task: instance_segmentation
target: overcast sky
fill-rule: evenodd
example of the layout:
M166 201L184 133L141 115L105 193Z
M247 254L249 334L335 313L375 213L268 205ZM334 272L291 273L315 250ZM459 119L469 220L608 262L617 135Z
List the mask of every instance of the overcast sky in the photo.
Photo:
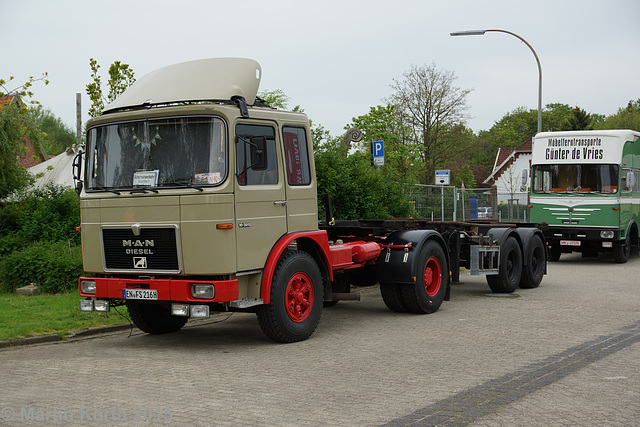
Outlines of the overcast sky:
M488 130L496 121L519 106L536 110L538 99L538 69L532 51L515 37L502 33L488 33L483 36L451 37L449 32L474 29L502 29L517 33L531 44L540 58L543 72L543 103L562 103L580 107L590 113L612 114L632 100L640 99L640 1L634 0L447 0L414 1L350 0L293 1L275 0L211 1L117 0L104 1L0 0L0 79L15 76L17 84L48 71L50 86L34 85L35 98L75 130L75 93L83 93L83 121L87 120L89 101L84 88L90 81L89 58L98 60L105 85L109 65L116 60L130 64L138 78L160 67L189 60L212 57L248 57L260 62L263 73L261 90L282 89L291 99L291 106L300 105L314 122L324 125L334 136L340 134L353 117L365 114L392 92L390 85L414 65L435 64L438 69L452 71L458 77L454 86L472 90L467 99L471 118L466 124L475 131Z

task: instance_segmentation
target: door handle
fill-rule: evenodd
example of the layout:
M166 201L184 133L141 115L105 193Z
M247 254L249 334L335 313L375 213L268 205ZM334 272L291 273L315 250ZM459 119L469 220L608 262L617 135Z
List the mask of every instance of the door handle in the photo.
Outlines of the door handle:
M285 200L277 200L273 202L274 206L276 204L281 204L279 205L285 206L287 205L287 201Z

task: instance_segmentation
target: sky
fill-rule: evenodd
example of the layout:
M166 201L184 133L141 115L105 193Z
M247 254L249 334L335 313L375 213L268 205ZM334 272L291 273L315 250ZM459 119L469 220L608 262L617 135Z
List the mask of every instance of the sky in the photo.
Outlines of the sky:
M451 32L464 30L501 29L521 35L535 50L542 66L543 84L542 104L561 103L604 115L614 114L631 100L640 99L640 2L636 0L393 0L324 0L320 1L258 0L229 1L209 0L109 0L0 0L0 79L15 78L8 90L47 71L50 85L36 84L32 88L38 101L75 131L76 93L82 93L83 123L88 119L89 100L84 87L91 82L89 60L94 57L101 66L102 82L106 86L108 66L116 60L130 65L138 78L162 66L195 59L218 57L244 57L257 60L263 69L260 90L281 90L290 97L290 106L300 105L315 124L321 124L335 136L342 134L352 118L366 114L394 91L390 86L413 66L435 65L438 70L454 72L456 87L473 90L467 97L469 119L466 124L476 132L487 129L517 107L538 108L538 68L532 51L515 36L494 31L481 36L450 37Z

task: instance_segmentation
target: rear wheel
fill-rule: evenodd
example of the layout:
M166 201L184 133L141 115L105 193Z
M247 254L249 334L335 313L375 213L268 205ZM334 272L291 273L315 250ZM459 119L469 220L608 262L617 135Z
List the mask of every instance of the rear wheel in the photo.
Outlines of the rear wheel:
M523 263L521 250L517 240L513 237L508 237L500 248L500 261L499 274L495 275L487 275L487 281L489 286L494 293L513 293L518 286L520 282L522 274L522 267Z
M401 288L404 285L393 283L380 283L380 289L383 300L385 304L391 311L398 312L408 312L409 310L403 300Z
M416 279L414 285L404 285L400 287L402 295L402 299L410 312L421 314L425 314L432 313L438 310L442 303L446 293L448 281L448 270L446 256L441 246L433 240L428 240L424 245L421 251L417 262L415 274Z
M533 236L529 243L530 246L527 257L528 257L527 262L523 269L522 277L519 286L522 288L534 288L538 287L542 280L546 269L546 256L544 243L539 236Z
M267 336L277 342L289 343L305 340L314 332L320 320L323 303L323 290L321 273L315 261L308 253L301 251L289 251L281 256L278 262L272 279L270 303L258 307L257 315L260 326Z
M161 334L175 332L181 329L188 321L187 317L174 316L170 314L170 309L168 305L153 304L149 304L131 301L126 301L126 306L132 321L138 328L144 332L152 334Z

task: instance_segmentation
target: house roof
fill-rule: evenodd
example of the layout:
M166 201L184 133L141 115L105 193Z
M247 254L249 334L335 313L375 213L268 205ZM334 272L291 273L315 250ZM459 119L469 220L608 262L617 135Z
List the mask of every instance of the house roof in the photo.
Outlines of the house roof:
M529 138L528 140L515 149L505 148L499 148L492 173L482 182L486 184L494 180L506 169L512 164L518 156L525 154L532 154L532 138Z

